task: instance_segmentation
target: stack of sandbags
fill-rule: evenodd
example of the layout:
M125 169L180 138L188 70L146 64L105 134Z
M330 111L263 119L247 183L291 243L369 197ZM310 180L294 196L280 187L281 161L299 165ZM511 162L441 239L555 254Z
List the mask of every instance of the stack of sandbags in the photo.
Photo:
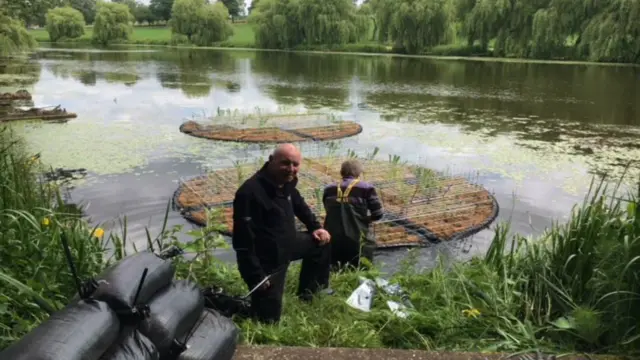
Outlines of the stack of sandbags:
M171 262L147 251L130 256L111 266L96 278L97 284L91 294L82 294L88 299L80 299L79 295L65 308L57 312L18 342L0 353L0 359L37 360L231 360L236 348L238 329L231 320L210 309L205 309L202 291L192 282L184 280L174 280L175 270Z

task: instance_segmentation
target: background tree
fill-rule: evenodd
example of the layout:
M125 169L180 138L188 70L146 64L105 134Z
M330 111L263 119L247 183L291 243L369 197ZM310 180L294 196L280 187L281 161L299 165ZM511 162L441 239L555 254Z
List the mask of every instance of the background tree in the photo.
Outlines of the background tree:
M228 11L229 15L231 15L232 21L243 13L245 5L244 1L240 0L222 0L220 1L224 4Z
M171 13L174 1L175 0L150 0L150 4L149 7L152 13L157 20L161 20L168 21L171 19L172 13Z
M248 15L250 15L255 7L256 7L260 0L250 0L251 2L248 8Z
M383 39L388 39L394 42L396 49L413 54L422 52L423 50L443 43L447 33L450 18L445 8L446 0L379 0L378 5L380 29Z
M110 2L100 2L97 6L98 9L93 30L93 41L104 45L115 40L128 40L132 31L132 22L135 20L129 10L128 6L123 4Z
M256 5L249 17L249 21L254 27L256 44L264 48L270 48L287 49L292 48L303 43L304 39L299 18L299 0L261 0Z
M156 17L155 16L150 9L150 7L143 3L137 1L133 15L137 23L141 24L145 22L150 25L156 21Z
M93 24L95 18L96 10L96 0L67 0L68 5L77 10L81 12L85 20L86 24Z
M50 40L53 42L66 38L72 39L80 37L84 34L85 20L81 12L69 6L53 8L47 12L46 19L46 27Z
M171 30L174 35L179 35L185 37L190 43L201 46L211 45L215 43L226 39L233 34L233 30L228 22L229 12L223 3L219 2L211 4L205 4L203 0L175 0L172 9L172 17L170 21Z
M6 14L6 10L0 9L0 56L5 56L24 51L34 48L37 44L33 37L28 33L21 21L10 17Z

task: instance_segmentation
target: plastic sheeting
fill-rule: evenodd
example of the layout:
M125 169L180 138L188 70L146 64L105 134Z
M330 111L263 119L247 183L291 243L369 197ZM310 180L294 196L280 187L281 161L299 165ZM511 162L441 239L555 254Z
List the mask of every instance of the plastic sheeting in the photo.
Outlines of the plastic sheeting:
M141 322L140 327L140 332L151 340L158 349L162 357L170 349L174 339L178 339L186 334L191 330L198 320L204 308L204 298L199 288L194 283L184 280L179 280L172 283L171 286L163 290L152 299L149 304L150 312L150 316Z
M167 287L171 282L175 273L175 269L170 261L162 259L152 252L148 251L143 251L127 257L108 268L101 274L97 278L99 285L92 295L95 299L107 302L116 311L127 311L133 308L136 295L144 269L147 268L147 273L137 300L138 305L146 303L159 291Z
M54 313L46 320L21 339L0 353L0 359L23 360L98 360L101 356L118 337L120 327L120 323L115 313L110 309L106 303L92 300L82 300L68 305L64 308Z
M137 330L133 328L124 328L116 342L103 354L100 360L159 360L159 354L154 344Z
M187 349L178 356L177 360L231 360L236 350L239 330L232 320L211 309L205 309L202 313L198 322L189 339L186 339Z

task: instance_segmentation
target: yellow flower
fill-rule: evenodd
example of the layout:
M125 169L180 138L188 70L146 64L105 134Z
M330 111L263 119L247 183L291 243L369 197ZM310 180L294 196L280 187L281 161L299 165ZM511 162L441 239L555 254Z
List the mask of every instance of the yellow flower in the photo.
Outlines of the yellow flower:
M99 239L101 239L102 238L104 234L104 230L101 228L96 228L93 234L93 236Z
M479 310L474 308L470 309L467 309L462 311L463 315L468 316L466 317L471 317L475 318L481 314Z
M47 226L50 225L50 221L48 217L44 217L41 222L41 223L43 226Z

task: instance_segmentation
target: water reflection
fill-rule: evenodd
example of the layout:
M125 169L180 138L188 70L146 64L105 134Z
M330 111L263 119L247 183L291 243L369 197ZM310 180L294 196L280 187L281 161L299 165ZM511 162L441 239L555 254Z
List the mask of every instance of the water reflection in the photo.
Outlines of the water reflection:
M348 87L353 75L354 65L358 61L357 57L346 56L342 58L329 55L267 52L258 52L255 59L252 63L252 70L262 78L262 89L280 103L291 105L302 104L309 108L329 107L336 109L345 110L349 107L348 98Z

